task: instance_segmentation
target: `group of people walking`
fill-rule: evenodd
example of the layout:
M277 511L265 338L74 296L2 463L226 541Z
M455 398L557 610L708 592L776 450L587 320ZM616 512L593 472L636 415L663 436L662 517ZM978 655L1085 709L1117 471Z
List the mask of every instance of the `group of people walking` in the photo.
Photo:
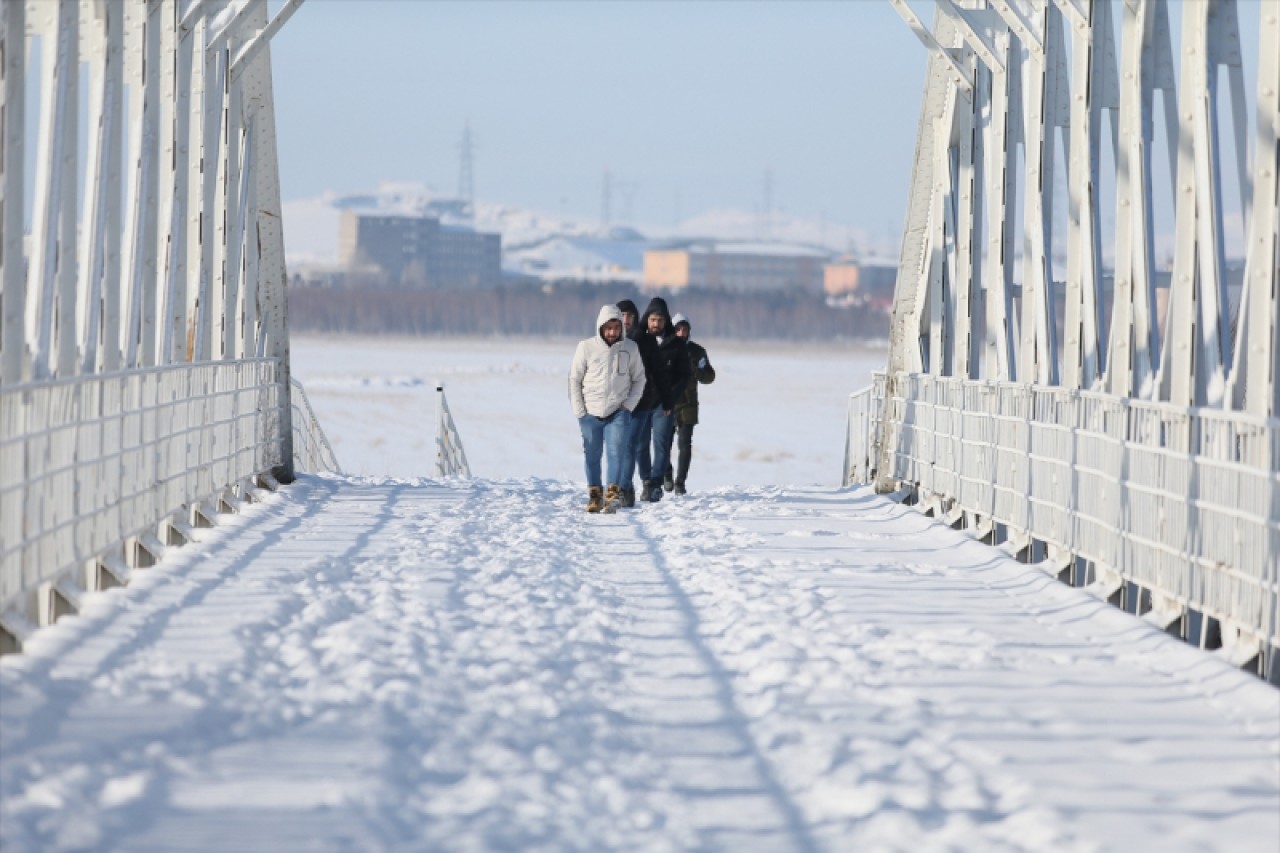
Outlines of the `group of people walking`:
M692 454L692 433L698 421L697 385L713 383L716 375L704 348L690 340L691 324L682 314L670 315L665 299L654 297L641 317L631 299L600 307L594 335L578 343L570 370L569 385L570 400L581 431L588 490L587 512L615 512L618 507L632 507L638 500L650 502L661 500L665 490L684 495ZM679 457L673 470L670 453L677 433ZM641 484L639 492L633 487L637 470ZM602 455L606 465L603 479L601 469Z

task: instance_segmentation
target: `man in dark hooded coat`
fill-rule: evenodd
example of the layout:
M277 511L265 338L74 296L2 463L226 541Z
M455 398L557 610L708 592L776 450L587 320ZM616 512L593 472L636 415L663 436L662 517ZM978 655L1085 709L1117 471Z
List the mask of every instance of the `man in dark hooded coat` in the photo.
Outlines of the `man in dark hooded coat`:
M643 358L648 342L657 350L657 365L649 377L652 384L656 384L660 408L655 408L650 418L636 428L633 418L634 448L642 482L641 500L656 502L663 497L662 482L675 429L675 404L681 399L692 376L692 370L684 339L676 335L666 301L655 296L641 318L641 332L635 337Z

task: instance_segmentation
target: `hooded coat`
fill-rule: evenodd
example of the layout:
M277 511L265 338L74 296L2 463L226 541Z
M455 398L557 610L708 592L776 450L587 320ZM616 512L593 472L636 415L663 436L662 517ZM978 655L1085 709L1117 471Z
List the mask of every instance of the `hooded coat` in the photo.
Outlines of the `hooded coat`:
M639 311L634 302L628 299L618 301L617 306L624 314L628 312L636 316L636 322L631 328L626 330L626 337L633 340L640 331L639 322Z
M692 380L688 382L686 390L676 407L676 424L681 425L696 425L698 421L699 406L698 399L698 384L711 384L716 378L715 368L711 365L705 348L689 339L686 344L693 376Z
M572 362L569 377L569 394L575 418L581 418L588 414L605 419L621 408L633 411L641 399L646 383L644 366L636 343L623 336L612 346L605 341L601 330L609 320L622 320L622 312L616 306L606 305L600 309L596 323L596 334L578 343Z
M654 297L640 320L642 331L636 339L643 353L647 342L657 350L657 366L651 369L651 385L658 385L657 396L664 410L672 410L681 399L692 376L691 366L684 340L675 335L670 313L664 298ZM656 336L648 331L650 315L658 315L664 318L664 330ZM646 388L645 399L651 393ZM642 399L641 408L646 407Z

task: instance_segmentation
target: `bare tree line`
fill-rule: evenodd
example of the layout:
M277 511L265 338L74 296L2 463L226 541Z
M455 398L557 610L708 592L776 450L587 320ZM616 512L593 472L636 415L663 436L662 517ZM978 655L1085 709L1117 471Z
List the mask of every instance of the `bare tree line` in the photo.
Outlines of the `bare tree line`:
M600 305L630 298L643 312L651 297L629 284L584 284L575 281L541 285L517 285L493 289L455 290L412 290L381 288L290 287L289 325L295 331L346 334L576 336L589 335ZM763 293L745 294L702 290L662 294L673 312L688 315L696 335L708 337L789 340L884 339L888 330L888 313L886 305L830 306L820 294Z

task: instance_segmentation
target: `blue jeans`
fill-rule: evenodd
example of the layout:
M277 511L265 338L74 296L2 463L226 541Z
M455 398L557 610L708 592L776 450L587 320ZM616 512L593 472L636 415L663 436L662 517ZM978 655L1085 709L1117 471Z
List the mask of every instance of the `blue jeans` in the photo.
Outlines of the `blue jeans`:
M603 453L606 458L609 485L619 485L625 446L632 416L622 407L604 419L588 414L578 419L583 441L584 465L588 486L601 487L601 457Z
M621 487L626 488L634 488L633 476L638 465L641 479L646 481L650 475L650 459L648 449L651 433L651 424L655 409L632 412L623 461Z
M675 410L671 410L670 414L664 414L660 408L655 410L652 419L652 434L653 454L651 470L653 479L662 480L670 460L670 453L676 422Z

